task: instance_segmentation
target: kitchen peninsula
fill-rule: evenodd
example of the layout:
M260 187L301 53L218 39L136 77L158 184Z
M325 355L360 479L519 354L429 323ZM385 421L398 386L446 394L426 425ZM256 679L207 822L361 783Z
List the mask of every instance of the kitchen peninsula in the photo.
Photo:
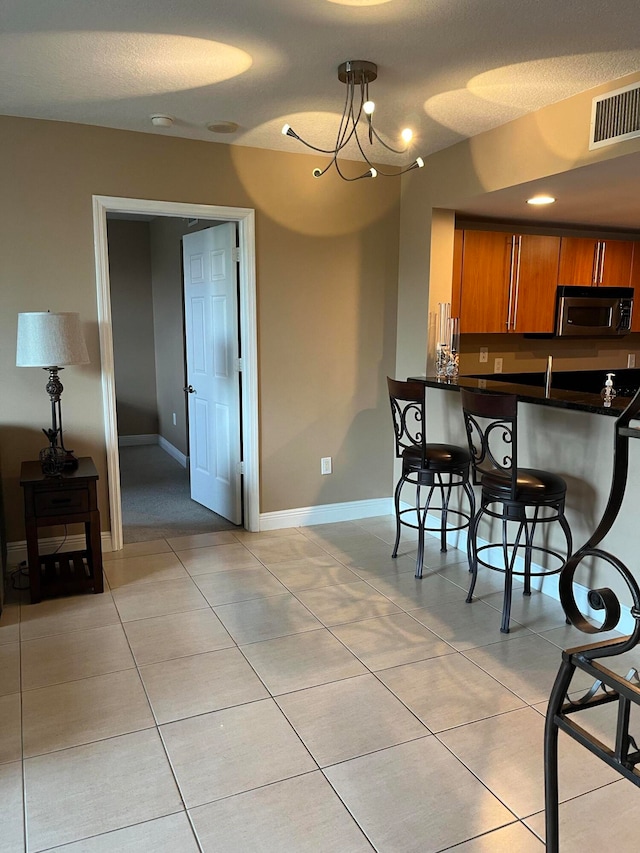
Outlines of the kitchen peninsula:
M462 387L474 390L515 394L521 402L594 413L617 417L626 407L640 386L640 369L626 369L613 372L616 394L610 406L605 406L601 394L607 374L601 370L575 371L564 371L553 374L549 396L545 395L545 373L538 372L507 374L468 375L452 380L429 377L411 377L425 383L429 387L456 391Z
M556 375L549 397L545 397L544 374L502 374L499 380L494 377L460 376L456 381L425 377L412 377L426 384L426 428L428 441L466 444L466 438L458 390L462 387L489 392L516 393L519 400L518 454L521 466L550 470L562 476L567 483L566 513L577 549L590 537L602 515L608 499L612 475L615 419L631 400L630 396L617 395L610 407L604 407L598 388L593 391L564 389L558 386L591 382L590 374L604 378L604 371L574 371ZM640 560L638 556L638 507L640 503L640 442L633 441L630 445L628 482L624 502L613 528L602 544L602 548L618 556L636 576L640 577ZM623 369L616 374L629 386L624 388L630 392L640 371ZM557 575L545 578L543 590L557 598ZM581 577L575 577L578 583L591 587L593 581L586 566ZM615 578L598 573L598 582L616 588ZM626 605L628 595L621 599Z

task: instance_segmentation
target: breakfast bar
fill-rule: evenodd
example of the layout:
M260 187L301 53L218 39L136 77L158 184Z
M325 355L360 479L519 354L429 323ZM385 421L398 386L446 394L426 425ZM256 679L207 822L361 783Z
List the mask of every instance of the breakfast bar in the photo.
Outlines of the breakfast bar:
M622 392L606 408L597 388L591 391L578 385L604 381L604 372L584 371L582 376L560 373L555 376L549 396L545 396L544 374L510 375L478 377L461 376L453 380L443 380L433 377L412 377L426 384L426 428L429 441L465 443L466 439L458 390L463 387L481 391L515 393L519 401L519 463L525 467L549 469L560 475L567 483L566 513L576 548L580 547L591 535L607 504L613 471L615 420L627 406L635 391L633 385L640 371L619 371L615 381ZM613 528L601 545L604 549L617 555L635 575L640 575L637 542L638 516L637 508L640 504L640 443L632 442L629 457L629 472L625 497ZM557 598L557 575L545 578L543 590ZM588 576L575 580L590 587L597 578ZM573 389L560 386L574 384ZM604 584L612 579L603 577Z

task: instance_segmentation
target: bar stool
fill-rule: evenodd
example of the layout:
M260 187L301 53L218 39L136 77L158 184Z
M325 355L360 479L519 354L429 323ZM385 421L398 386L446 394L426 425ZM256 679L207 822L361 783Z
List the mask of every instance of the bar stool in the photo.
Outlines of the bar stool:
M472 577L466 602L472 602L477 578L478 564L502 572L505 577L501 632L509 633L513 575L524 576L524 595L531 595L531 576L560 573L572 553L572 535L564 514L566 484L562 477L547 471L518 467L517 396L508 394L491 394L461 389L461 399L472 462L474 484L482 486L481 505L469 528L469 564ZM566 539L566 556L555 550L533 543L536 526L556 521L560 524ZM478 546L479 523L484 516L499 520L502 526L501 541ZM558 567L532 572L533 551L545 554L559 561ZM502 567L496 566L479 556L488 549L500 549L502 553ZM518 526L514 541L508 542L508 522L516 522ZM515 570L518 553L524 549L524 571Z
M447 533L468 527L475 514L475 496L470 481L471 456L466 448L448 444L427 443L425 432L425 400L426 386L416 381L398 381L387 378L395 436L396 459L402 459L402 474L396 485L394 499L396 522L396 536L392 557L396 558L403 525L418 530L418 548L415 577L421 578L423 570L425 532L440 532L441 551L447 551L446 537ZM468 511L449 508L453 488L461 488L465 493L469 504ZM406 483L415 486L415 506L400 510L401 493ZM428 512L440 513L440 525L436 527L425 526ZM440 497L440 506L434 506L431 501L436 490ZM421 487L427 487L429 491L423 504L421 497ZM446 526L451 515L460 523L455 526ZM407 520L406 516L413 517L413 521Z

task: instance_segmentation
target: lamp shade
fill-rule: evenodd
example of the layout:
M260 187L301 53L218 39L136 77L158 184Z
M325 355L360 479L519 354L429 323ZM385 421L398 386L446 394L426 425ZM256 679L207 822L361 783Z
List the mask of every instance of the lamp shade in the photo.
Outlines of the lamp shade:
M17 348L16 365L22 367L46 367L85 364L89 362L88 354L82 331L79 313L70 312L31 312L18 314Z

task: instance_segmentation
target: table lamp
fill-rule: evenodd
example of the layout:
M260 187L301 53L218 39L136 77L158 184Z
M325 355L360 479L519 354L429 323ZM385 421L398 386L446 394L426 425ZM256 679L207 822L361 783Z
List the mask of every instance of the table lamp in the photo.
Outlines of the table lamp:
M64 388L57 373L66 366L90 363L81 327L80 314L71 312L31 312L18 314L16 365L20 367L40 367L49 371L46 389L50 399L52 424L50 429L43 431L49 440L51 446L42 451L41 458L44 473L60 473L63 468L72 469L77 467L77 459L64 447L61 410L61 395Z

